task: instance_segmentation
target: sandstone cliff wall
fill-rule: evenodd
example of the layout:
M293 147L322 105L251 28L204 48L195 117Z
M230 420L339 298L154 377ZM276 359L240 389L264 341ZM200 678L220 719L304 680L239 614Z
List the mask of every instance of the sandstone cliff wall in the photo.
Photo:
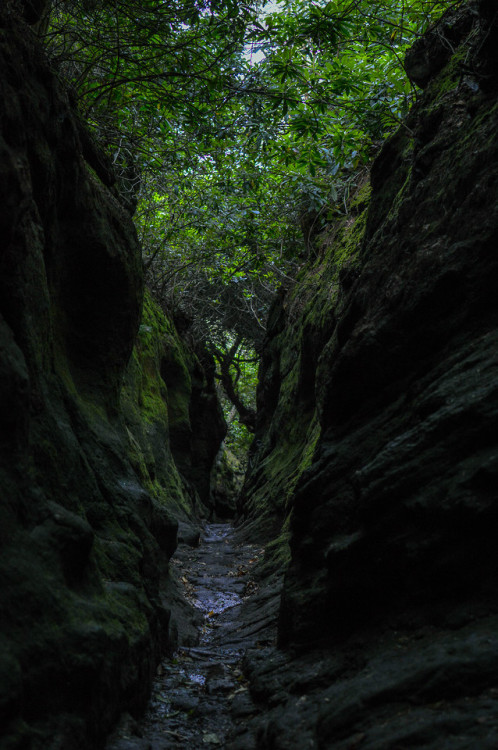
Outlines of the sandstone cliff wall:
M259 393L259 433L245 492L245 511L252 519L262 512L289 526L291 559L285 578L279 622L279 645L302 654L296 659L277 653L247 660L254 698L274 707L255 730L259 747L286 750L299 747L380 749L405 747L490 748L497 742L495 673L498 665L497 619L498 413L498 22L494 2L472 2L455 10L413 48L406 61L407 72L425 89L403 126L385 143L371 170L371 197L367 211L362 213L362 198L342 225L331 227L320 257L304 269L295 287L277 300L272 313Z
M192 520L196 504L206 503L210 465L225 431L210 373L179 339L173 326L148 297L141 319L143 291L141 259L131 219L122 205L100 152L77 118L29 28L14 14L14 3L0 8L0 664L0 746L11 748L97 748L121 711L143 706L161 649L170 644L170 613L167 593L167 560L175 548L178 520ZM200 435L194 419L202 418L213 430ZM182 477L191 464L196 466L188 478Z
M460 34L450 40L456 48L452 55L441 26L408 56L408 73L420 56L436 58L426 89L403 127L385 144L371 171L372 194L351 288L344 284L333 307L334 315L312 376L321 432L312 467L301 479L293 501L292 540L293 561L287 580L281 630L282 640L318 638L350 629L368 619L418 604L451 610L451 601L487 591L496 573L497 558L492 529L497 514L497 459L498 371L497 322L498 156L496 134L498 112L496 68L484 51L496 29L496 18L471 4L472 11L459 10L446 25Z

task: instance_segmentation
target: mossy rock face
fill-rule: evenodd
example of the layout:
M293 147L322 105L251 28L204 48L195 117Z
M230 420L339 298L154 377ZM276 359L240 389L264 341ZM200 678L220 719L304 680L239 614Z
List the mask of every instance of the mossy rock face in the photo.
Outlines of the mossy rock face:
M212 473L212 494L214 510L218 518L223 519L229 519L234 518L237 514L237 499L240 494L244 478L244 470L238 458L229 450L224 446L216 460Z
M170 434L172 454L179 471L184 479L198 495L201 504L211 511L213 507L213 500L211 496L211 469L227 429L215 387L215 367L213 359L209 353L200 347L195 351L183 344L181 360L175 347L170 347L164 353L161 363L161 373L168 387L168 401L170 416ZM184 380L182 374L185 368L188 373L188 381Z
M498 373L498 21L495 2L459 4L443 23L453 29L448 41L441 38L441 26L416 45L414 56L435 46L437 60L423 60L425 91L401 128L384 145L371 171L371 199L351 272L329 263L344 249L344 234L330 235L330 256L305 265L294 289L274 304L262 371L259 434L246 489L248 514L278 518L290 480L282 466L297 467L308 446L313 455L287 499L290 561L286 569L278 625L280 652L266 651L246 659L252 695L268 708L248 726L256 746L261 737L275 748L318 746L322 748L489 747L496 745L498 705L496 687L497 649ZM268 549L266 564L271 569L285 550L285 541L278 537ZM304 437L316 419L318 432ZM308 400L301 388L309 383Z
M251 451L248 470L239 505L243 515L257 521L262 532L270 536L281 528L291 509L294 490L302 474L310 466L321 431L320 421L321 395L320 364L346 298L346 294L356 278L365 227L370 190L369 181L365 178L352 199L348 216L338 221L321 236L317 256L302 269L295 286L277 296L269 316L267 337L261 360L257 398L258 414L257 428ZM284 533L281 539L288 539L288 534Z
M249 514L260 512L274 518L290 513L291 562L286 575L280 623L280 642L305 648L316 642L332 646L356 631L408 620L434 627L461 621L478 601L481 613L498 607L493 585L498 569L494 532L496 509L498 383L498 259L495 251L498 235L498 117L496 51L486 41L497 33L497 20L485 3L459 8L447 18L454 50L446 45L443 59L429 60L425 89L403 126L385 143L371 171L371 196L367 213L355 217L354 226L333 231L325 251L303 269L295 287L277 301L271 317L270 333L263 359L259 406L260 434L246 486L246 507ZM429 50L435 37L418 43L410 59Z
M405 70L410 80L422 88L426 87L450 62L453 64L456 57L455 48L461 45L463 40L474 30L477 11L477 2L464 3L461 8L447 12L432 29L418 39L414 45L407 51L404 63ZM473 12L469 12L469 6L473 6Z
M184 520L192 519L196 513L211 512L210 479L213 463L226 432L226 427L214 384L214 366L206 352L195 352L181 338L169 319L146 291L140 329L133 355L126 373L125 386L121 394L121 407L125 417L129 438L129 454L143 481L153 496L171 512Z
M0 746L18 748L60 747L69 750L99 746L122 710L135 711L145 704L152 676L169 632L168 601L163 599L163 575L176 544L177 516L192 514L193 489L181 478L170 449L170 413L182 411L173 403L175 390L187 394L181 419L188 422L196 393L211 387L195 356L183 346L169 320L147 300L144 316L140 321L143 292L141 257L132 222L113 185L112 171L77 117L30 29L3 5L0 9L0 95L3 101L0 136L0 490ZM171 390L160 363L167 357L177 357L181 371Z

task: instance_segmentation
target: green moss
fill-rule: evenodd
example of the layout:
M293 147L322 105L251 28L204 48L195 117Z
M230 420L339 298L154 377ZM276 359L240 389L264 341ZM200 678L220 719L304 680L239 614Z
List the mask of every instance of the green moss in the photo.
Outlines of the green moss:
M140 386L137 394L142 416L151 423L157 420L168 421L170 426L182 421L189 422L189 406L192 386L188 359L189 355L179 338L173 325L147 292L144 301L143 315L138 337L133 356L136 370L135 377L141 378ZM168 382L167 387L160 370L165 370Z
M287 324L271 341L274 358L273 369L278 368L279 396L269 427L262 436L256 435L261 445L246 484L246 503L250 514L270 527L271 519L280 518L283 524L281 533L268 550L268 565L283 564L288 558L287 526L296 487L305 471L311 465L321 432L317 406L319 399L315 392L315 373L318 367L323 343L329 340L341 308L347 296L344 280L346 274L353 280L362 263L361 250L366 226L370 195L370 185L367 181L353 197L348 215L336 221L322 238L321 252L305 266L296 285L283 301Z
M387 221L394 221L399 212L399 210L406 196L406 192L410 186L412 175L412 166L410 165L407 170L406 175L404 182L394 198L386 218Z
M357 262L365 229L367 214L366 208L361 212L357 217L353 213L350 219L346 221L342 227L336 242L334 244L328 261L335 265L335 271L337 275L346 262Z
M187 435L191 429L189 413L192 390L192 385L190 372L193 368L193 356L182 343L172 323L146 291L141 323L121 394L121 406L125 417L128 440L128 456L144 487L159 504L169 509L175 514L183 517L192 515L192 501L171 454L169 439L172 430L183 431Z
M299 461L296 469L289 479L286 489L286 504L289 508L296 485L301 476L306 469L310 467L321 432L320 426L317 413L315 412L304 439L304 447L300 452Z
M169 471L166 474L165 479L159 480L160 479L151 480L145 483L147 489L153 497L166 507L171 507L183 510L188 517L192 513L191 498L185 491L185 486L172 460Z
M453 91L460 85L463 71L468 57L469 49L467 45L463 44L453 53L449 62L443 70L435 77L430 81L426 91L426 96L432 102L431 109L438 106L440 97Z
M126 375L124 388L121 395L122 404L128 412L132 412L136 422L144 422L148 424L161 423L167 426L168 422L168 409L167 405L168 393L166 385L160 373L161 358L167 341L171 336L171 323L146 292L144 303L142 322ZM135 440L134 449L141 442Z
M147 293L144 299L142 319L137 340L132 357L132 380L136 386L136 396L142 419L148 422L167 421L167 389L159 371L160 358L165 339L169 334L169 327L167 319Z
M366 180L365 182L357 191L353 196L349 204L349 209L350 213L357 214L363 213L368 208L372 191L370 181Z
M284 521L283 526L278 536L266 545L264 557L257 570L257 576L265 580L274 572L282 571L286 568L291 559L291 555L289 543L290 539L289 518Z

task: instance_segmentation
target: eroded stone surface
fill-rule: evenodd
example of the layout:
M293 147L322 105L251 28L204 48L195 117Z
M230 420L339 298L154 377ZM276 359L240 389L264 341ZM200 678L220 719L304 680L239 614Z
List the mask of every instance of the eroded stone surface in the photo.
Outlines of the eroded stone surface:
M419 42L409 57L408 70L423 70L424 92L403 127L385 143L372 169L370 203L356 249L351 250L352 231L339 227L314 261L302 273L295 288L276 303L271 320L269 346L265 354L261 392L261 443L246 487L248 515L253 518L267 486L280 519L289 511L291 562L286 574L279 618L279 643L287 651L248 656L246 666L253 697L262 712L247 728L258 748L399 748L403 747L490 748L497 744L496 631L498 554L496 548L498 427L498 313L497 300L498 182L496 54L487 41L496 38L497 18L489 3L472 3L446 18L449 46L436 33ZM311 459L305 463L306 444L285 420L298 409L302 427L318 419L318 434L310 435ZM287 477L299 477L292 494L282 468L287 459ZM350 225L363 221L353 207ZM308 423L302 421L301 405L307 404ZM427 60L434 47L437 60Z
M246 721L257 713L241 668L246 648L261 649L275 643L278 596L265 591L262 599L255 594L257 587L252 578L252 573L262 554L262 548L239 536L229 524L206 524L199 545L196 549L181 544L171 561L180 589L198 614L198 633L190 641L180 638L182 645L172 657L164 660L159 668L150 703L143 720L138 723L125 723L110 741L106 750L128 750L176 748L229 747L231 742L240 743Z
M141 255L130 216L116 188L109 163L82 124L30 28L15 12L26 5L26 19L35 23L47 3L1 3L0 14L0 572L0 744L9 748L77 750L98 747L122 711L144 707L161 650L173 644L178 626L171 613L167 560L176 547L177 515L192 516L196 492L182 480L168 446L167 392L168 368L161 378L160 354L183 355L191 364L185 367L185 389L198 402L206 388L206 422L222 428L211 385L198 359L184 348L161 310L148 317L130 361L140 323L143 292ZM221 438L219 431L213 445L197 450L199 483L209 478L209 457L217 452ZM169 329L170 339L148 346L146 327L153 319Z

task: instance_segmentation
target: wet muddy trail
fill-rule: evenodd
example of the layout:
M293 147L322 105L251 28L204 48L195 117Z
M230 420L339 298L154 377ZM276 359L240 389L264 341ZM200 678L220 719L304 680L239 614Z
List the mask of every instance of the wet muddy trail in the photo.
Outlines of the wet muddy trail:
M165 658L158 669L148 709L140 723L129 720L107 746L107 750L166 750L172 748L240 748L240 728L255 711L241 667L244 654L249 647L259 649L274 644L275 607L257 600L258 587L252 577L254 567L264 552L261 547L242 541L230 524L206 524L202 532L200 545L196 548L180 545L170 562L174 577L178 579L186 598L201 616L196 645L180 646L172 658Z

